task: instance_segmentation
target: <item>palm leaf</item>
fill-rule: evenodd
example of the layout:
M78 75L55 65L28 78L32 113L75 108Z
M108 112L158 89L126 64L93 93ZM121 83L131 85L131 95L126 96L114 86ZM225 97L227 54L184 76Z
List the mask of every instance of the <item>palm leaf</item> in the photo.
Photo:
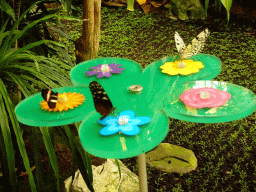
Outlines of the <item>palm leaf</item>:
M90 190L90 191L94 192L94 190L92 184L93 179L92 174L91 160L89 154L86 152L84 150L81 145L77 140L74 134L69 130L68 126L62 126L66 129L61 129L60 127L59 131L62 135L62 138L66 140L66 142L73 146L72 154L75 156L72 159L75 165L76 164L77 164L85 182ZM73 180L75 172L75 168L73 171L72 169L72 180Z
M1 4L0 8L13 18L14 22L16 20L15 16L15 12L14 11L11 7L5 0L1 0Z
M1 132L2 137L1 140L1 150L1 160L3 164L1 165L7 165L8 169L8 172L6 169L5 174L9 174L10 186L12 186L12 191L16 191L17 182L16 178L15 167L14 152L12 143L10 127L9 128L7 112L6 111L5 106L2 95L2 89L0 87L0 114L1 120L0 118ZM7 175L3 175L6 177L7 177Z
M32 191L36 191L36 188L34 180L27 155L26 152L25 145L22 137L22 133L20 129L20 127L15 114L13 105L9 96L6 88L2 80L0 78L0 94L2 95L5 106L8 112L8 114L12 124L14 132L15 133L19 149L22 156L25 167L27 172L29 176L29 180L31 188ZM12 166L12 170L13 169L15 168L15 164L10 158L10 162L8 162L8 166ZM6 135L6 137L3 132L4 139L5 138L9 138L9 142L11 138L10 135ZM8 149L8 153L11 153L13 149L14 148L5 148ZM8 115L2 114L5 115L5 120L9 118L6 116ZM10 177L11 178L13 177L13 173ZM2 104L2 108L3 110L3 106ZM10 147L10 143L8 146ZM4 112L4 110L1 111Z
M10 43L10 40L14 37L11 35L13 35L15 30L16 30L18 25L19 25L20 22L25 16L29 11L32 8L41 1L38 1L36 2L29 7L30 8L26 10L19 18L14 24L14 25L11 30L9 35L7 37L4 44L3 45L0 51L0 57L6 52L16 40L17 39L13 39L13 43Z
M52 167L55 173L55 174L57 181L57 190L60 191L59 178L60 180L59 170L58 166L57 159L53 145L50 137L49 132L47 127L40 127L40 129L43 135L43 139L45 144L46 149L49 155L49 159Z

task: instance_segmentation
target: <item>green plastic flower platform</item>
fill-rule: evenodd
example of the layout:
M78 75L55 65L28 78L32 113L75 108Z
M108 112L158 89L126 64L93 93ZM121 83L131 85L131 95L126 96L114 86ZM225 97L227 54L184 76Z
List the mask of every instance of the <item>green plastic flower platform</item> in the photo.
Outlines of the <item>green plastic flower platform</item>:
M256 103L256 97L254 93L248 89L231 83L222 82L214 81L191 81L179 87L174 87L169 96L167 104L164 108L167 112L168 116L176 119L193 122L204 123L219 123L232 121L240 119L248 116L255 111ZM186 106L179 98L182 93L189 89L193 89L202 88L207 87L215 88L219 90L227 92L231 94L231 98L222 106L214 108L191 108Z
M245 117L252 113L255 109L255 95L249 90L239 86L227 83L207 81L217 76L221 70L221 62L217 57L205 54L198 54L191 59L203 62L204 68L197 73L188 75L179 75L171 76L161 72L160 66L167 62L176 60L177 56L167 57L154 62L148 66L143 70L137 62L128 59L118 58L100 58L87 61L80 64L73 68L70 73L72 82L77 86L57 88L52 90L62 93L65 92L75 92L83 94L86 99L84 103L78 107L67 111L59 112L52 112L46 111L40 108L40 103L43 99L39 93L27 98L16 106L15 112L19 121L25 124L33 126L57 126L82 121L79 132L82 144L85 149L92 154L104 158L117 158L119 159L132 157L146 152L157 146L166 136L168 132L168 116L178 119L188 121L206 123L214 123L231 121ZM150 123L140 126L140 131L138 135L133 136L129 136L121 134L116 134L108 136L103 136L99 134L100 130L104 127L97 122L101 115L95 110L91 93L88 86L91 81L98 81L103 87L110 99L116 109L111 116L117 116L120 112L128 110L134 111L136 116L149 116L152 120ZM193 110L187 109L183 103L179 100L179 96L186 90L190 88L201 87L205 85L229 92L232 96L225 106L217 108L215 112L208 109L199 109ZM110 63L121 64L120 68L125 68L122 73L114 74L110 77L97 78L96 76L86 76L85 71L91 70L89 68L101 64L112 64ZM141 93L137 94L132 93L128 88L133 85L139 85L143 87ZM199 79L204 81L194 81Z
M40 93L35 94L27 98L22 101L16 106L15 111L18 121L24 124L32 126L58 126L72 123L81 121L88 115L88 111L94 111L94 106L93 106L89 88L81 87L70 86L66 87L56 88L52 90L59 93L70 92L74 92L84 94L86 100L82 104L77 107L73 109L69 109L68 111L56 112L51 112L43 110L40 106L40 102L44 100L43 99Z
M135 109L126 104L127 105L120 106L118 110L122 111L126 109L131 109L136 112L136 116L147 116L152 118L151 122L147 124L139 126L140 130L140 133L134 136L128 136L121 133L117 133L113 135L105 136L100 135L100 131L104 126L98 123L99 115L97 114L89 118L86 118L81 124L79 130L79 135L82 145L85 149L89 153L99 157L104 158L120 159L133 157L149 151L154 148L163 141L167 134L169 129L169 124L167 114L163 110L157 111L158 110L153 111L145 110L145 108Z
M79 131L81 142L86 151L96 156L104 158L117 158L119 159L137 156L152 149L164 140L168 132L168 119L162 106L167 102L168 93L176 86L192 80L203 79L211 79L217 76L221 70L221 62L217 57L203 54L192 57L196 60L203 62L205 67L198 73L185 76L175 75L177 76L170 76L161 72L160 66L166 62L175 60L177 56L163 58L151 64L143 71L138 63L128 59L120 58L99 58L83 62L72 69L70 73L71 79L74 84L88 86L92 81L96 81L100 83L106 92L116 110L109 116L117 116L121 111L130 110L135 112L136 116L148 116L153 120L146 125L140 126L140 133L135 136L129 136L122 134L118 134L107 136L103 136L99 134L100 130L104 127L97 122L101 115L94 110L95 114L87 116L80 126ZM110 63L121 64L120 68L126 68L119 74L114 74L110 77L97 78L96 76L86 76L85 71L90 70L90 67L94 67L100 64L112 64ZM143 88L140 94L133 94L128 88L133 85L141 85Z

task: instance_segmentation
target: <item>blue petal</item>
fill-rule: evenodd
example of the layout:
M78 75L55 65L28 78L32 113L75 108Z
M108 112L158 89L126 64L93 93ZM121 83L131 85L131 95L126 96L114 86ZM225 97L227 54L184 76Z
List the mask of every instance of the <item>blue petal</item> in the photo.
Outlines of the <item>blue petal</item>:
M118 119L116 118L118 117L114 117L109 116L105 117L105 118L101 120L99 118L98 123L99 123L103 125L108 125L109 124L114 125L112 124L117 124Z
M128 125L121 126L119 127L121 132L126 135L131 135L129 136L137 135L140 131L139 127L135 125L131 125L127 124Z
M121 116L127 116L127 119L131 119L135 117L135 113L133 111L127 110L125 111L120 112L117 118L119 118Z
M112 135L118 132L120 129L119 127L111 125L109 125L100 130L100 134L105 136L108 135Z
M142 116L140 117L138 117L134 118L139 120L137 124L137 125L141 125L149 123L151 120L151 118L150 117Z
M139 118L134 118L129 120L129 124L133 125L137 125L142 122L140 120Z

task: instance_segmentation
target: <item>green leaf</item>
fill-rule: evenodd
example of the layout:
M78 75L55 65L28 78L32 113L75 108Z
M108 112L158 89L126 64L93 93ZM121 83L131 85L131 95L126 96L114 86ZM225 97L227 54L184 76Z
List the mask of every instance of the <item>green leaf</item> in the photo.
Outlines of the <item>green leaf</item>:
M65 38L72 40L70 36L68 34L61 30L56 27L52 26L49 26L49 28L61 35Z
M207 17L207 13L209 2L209 0L206 0L205 3L205 17Z
M43 173L42 169L41 156L40 151L41 141L38 134L37 129L33 128L31 129L32 133L32 138L31 136L33 147L33 152L35 161L35 165L36 169L35 168L36 180L38 189L44 189L43 188ZM37 190L39 191L41 190Z
M32 8L37 4L41 2L42 1L38 1L33 4L25 11L24 12L15 23L10 32L10 33L6 39L5 42L0 51L0 56L5 55L3 54L7 51L6 50L10 49L12 45L16 40L17 39L14 39L13 35L15 30L16 30L18 25L19 25L20 22L30 10ZM12 43L10 43L10 41L12 38ZM19 34L19 32L16 36L15 34L15 37Z
M73 161L72 165L71 172L72 179L71 183L73 183L74 178L76 170L77 162L78 160L79 162L79 160L76 154L76 150L73 140L74 138L73 137L74 135L72 134L68 125L64 125L63 128L63 132L61 128L60 133L62 134L62 138L64 138L68 137L68 146L72 147L71 148L72 154L72 163ZM70 186L71 188L71 185Z
M67 50L63 48L56 46L56 48L64 57L68 62L69 66L74 67L75 65L72 61L69 55Z
M15 12L14 11L11 7L5 0L1 0L0 8L13 18L14 22L16 20L15 16Z
M55 150L52 143L48 129L48 127L40 127L40 129L43 135L43 139L45 144L46 149L49 155L49 159L52 167L55 173L55 176L57 180L57 190L60 191L60 185L59 180L60 176L59 173L59 169L57 161L57 156L56 158Z
M18 122L16 116L14 112L14 108L10 98L8 94L7 90L2 80L0 78L0 92L3 97L4 103L5 101L5 107L7 108L8 114L12 124L14 132L15 133L19 149L22 156L25 167L29 177L29 181L31 188L32 191L36 191L36 187L34 181L28 158L26 151L25 145L22 137L22 133ZM5 115L5 119L9 119L6 117ZM12 149L7 149L10 150ZM15 169L15 166L14 167Z
M0 86L0 120L1 130L3 138L5 150L4 149L5 153L1 150L2 155L6 156L7 163L6 161L3 163L8 164L8 168L10 185L13 187L11 191L16 191L17 182L15 168L14 151L12 143L11 134L10 128L8 122L8 118L3 99L2 94L5 94L2 88ZM5 158L3 158L3 160L0 161L4 161ZM4 176L7 177L7 175ZM2 145L1 148L3 147Z
M132 11L134 11L134 0L127 0L127 10Z
M232 4L232 0L221 0L222 3L225 8L226 8L227 12L227 19L229 23L230 11Z
M59 129L60 133L61 133L63 138L71 143L73 143L74 147L74 152L73 150L72 153L76 159L71 159L77 164L85 182L88 188L91 192L95 192L94 191L92 183L93 179L92 171L91 160L89 154L86 152L84 150L81 145L77 140L74 134L71 132L67 130L66 126L63 127L65 127L65 131L62 130L64 129ZM72 175L72 179L73 181L73 177ZM70 149L72 150L72 148Z
M121 172L120 165L117 158L116 160L115 158L115 162L118 168L119 173L119 177L121 181Z
M73 21L71 20L77 21L81 21L82 23L83 20L77 17L65 15L60 15L62 16L58 15L58 19L63 19Z
M45 43L52 43L56 45L64 47L65 46L61 44L61 43L49 40L42 40L32 43L30 43L21 48L20 48L8 53L9 54L6 54L2 60L3 63L5 60L5 58L12 58L12 55L18 54L19 53L24 52L35 47ZM31 57L34 55L30 55ZM33 59L34 61L34 58L30 58Z
M21 78L19 78L21 77L10 72L6 72L7 75L10 76L13 81L16 85L18 85L19 88L26 97L30 96L31 95L27 88L32 86L27 82Z

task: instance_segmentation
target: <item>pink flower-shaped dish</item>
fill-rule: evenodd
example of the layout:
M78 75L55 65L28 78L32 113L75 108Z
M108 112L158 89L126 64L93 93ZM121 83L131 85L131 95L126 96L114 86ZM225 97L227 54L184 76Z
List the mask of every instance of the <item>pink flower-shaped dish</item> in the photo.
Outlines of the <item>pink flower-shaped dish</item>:
M204 87L205 88L191 89L190 89L184 92L180 97L180 98L185 104L186 105L193 108L204 108L208 107L209 108L218 107L223 105L231 98L231 94L227 92L219 90L214 88Z

